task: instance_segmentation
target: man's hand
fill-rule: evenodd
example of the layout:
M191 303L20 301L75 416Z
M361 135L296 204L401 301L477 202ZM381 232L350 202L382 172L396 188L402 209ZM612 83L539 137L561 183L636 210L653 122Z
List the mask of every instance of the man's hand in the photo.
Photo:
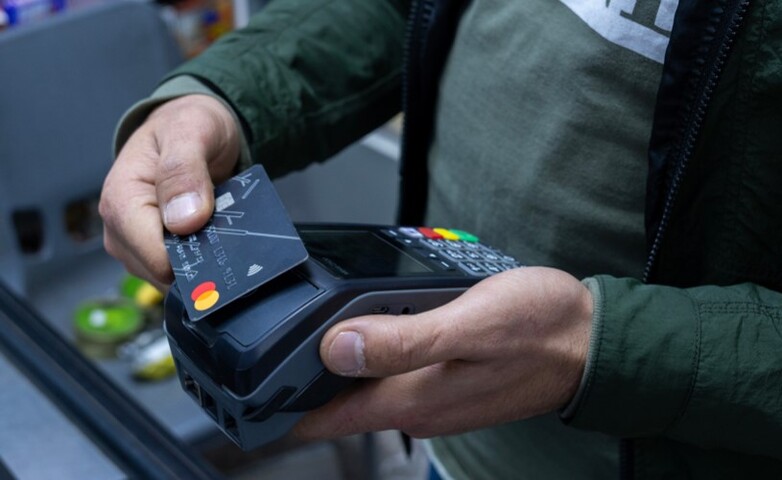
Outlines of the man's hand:
M294 431L300 438L319 439L369 431L399 429L415 437L451 434L521 419L553 411L565 406L575 395L585 366L593 309L591 293L577 279L561 271L544 268L519 268L487 278L450 303L429 312L406 316L364 316L342 322L328 331L321 342L321 357L329 370L346 376L369 377L325 406L306 415Z
M174 233L185 235L197 230L207 222L213 210L213 183L227 179L233 171L239 155L240 139L236 124L231 114L218 100L202 95L189 95L165 103L153 111L142 126L137 129L125 144L104 183L99 209L104 221L104 244L107 251L122 262L131 273L147 279L164 290L173 279L163 241L163 227Z

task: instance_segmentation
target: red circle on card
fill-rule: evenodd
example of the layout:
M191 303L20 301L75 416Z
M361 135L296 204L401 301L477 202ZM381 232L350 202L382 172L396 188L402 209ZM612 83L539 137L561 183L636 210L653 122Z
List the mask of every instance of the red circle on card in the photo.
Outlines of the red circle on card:
M216 284L211 281L207 281L200 284L193 289L190 296L193 301L197 301L199 297L203 294L207 292L216 290Z

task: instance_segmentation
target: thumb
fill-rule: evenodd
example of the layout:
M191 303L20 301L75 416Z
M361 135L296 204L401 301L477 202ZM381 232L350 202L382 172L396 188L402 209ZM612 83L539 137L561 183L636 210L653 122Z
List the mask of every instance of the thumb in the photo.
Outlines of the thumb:
M201 228L208 220L212 214L214 202L213 186L207 166L206 153L198 144L186 141L172 141L161 144L160 160L156 177L156 190L158 202L163 216L163 223L168 230L176 234L188 234Z
M459 357L459 342L455 341L453 333L444 328L437 310L414 315L391 316L387 315L374 315L354 318L337 324L326 333L321 343L320 354L324 363L329 370L340 375L356 377L383 377L404 373Z
M238 127L230 111L214 98L198 94L186 96L167 102L155 110L150 116L150 120L159 152L159 161L155 177L156 194L165 227L174 234L188 234L202 227L209 219L213 211L214 199L212 178L225 180L232 172L238 158L240 144Z

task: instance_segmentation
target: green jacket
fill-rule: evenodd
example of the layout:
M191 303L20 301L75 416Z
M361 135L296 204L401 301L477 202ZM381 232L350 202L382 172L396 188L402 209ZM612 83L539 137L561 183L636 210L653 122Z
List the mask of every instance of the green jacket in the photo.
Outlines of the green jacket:
M585 385L574 414L565 420L575 427L601 431L623 438L623 478L782 478L782 293L782 72L782 2L771 0L680 0L663 75L650 144L647 219L649 258L644 279L596 277L596 309ZM254 157L275 176L325 158L375 128L404 106L407 114L403 151L403 221L415 224L426 197L426 148L430 140L437 81L454 29L466 0L413 2L412 12L404 0L276 0L244 30L230 34L201 56L171 74L190 74L207 84L237 110Z

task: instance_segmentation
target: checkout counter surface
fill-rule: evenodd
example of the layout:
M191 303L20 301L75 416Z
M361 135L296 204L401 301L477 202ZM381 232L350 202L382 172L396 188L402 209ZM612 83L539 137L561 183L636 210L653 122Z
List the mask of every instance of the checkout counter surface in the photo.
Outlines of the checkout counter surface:
M217 474L195 453L179 441L77 351L55 331L25 302L0 283L0 386L0 451L0 477L77 479L90 478L141 478L158 479L181 478L202 479L217 478Z

